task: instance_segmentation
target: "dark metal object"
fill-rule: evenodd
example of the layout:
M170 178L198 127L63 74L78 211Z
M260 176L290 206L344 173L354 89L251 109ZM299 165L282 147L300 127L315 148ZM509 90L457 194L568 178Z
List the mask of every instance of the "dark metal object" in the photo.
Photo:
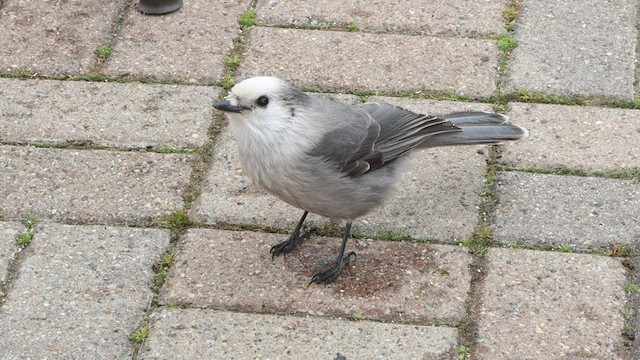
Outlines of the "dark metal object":
M137 6L138 10L145 14L155 15L159 15L169 13L177 10L181 8L183 4L183 0L140 0Z

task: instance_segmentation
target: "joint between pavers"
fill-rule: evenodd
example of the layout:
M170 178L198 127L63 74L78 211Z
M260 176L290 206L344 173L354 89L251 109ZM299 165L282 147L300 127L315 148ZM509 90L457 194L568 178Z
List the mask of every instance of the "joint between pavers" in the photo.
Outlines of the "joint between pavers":
M472 258L469 268L471 275L469 292L465 304L465 316L457 327L459 331L459 351L472 354L478 341L478 316L481 305L481 292L487 272L485 256L489 248L496 245L494 240L491 225L496 204L497 181L495 177L501 167L499 160L501 151L499 146L490 146L486 165L485 182L482 192L481 202L478 211L478 222L473 234L470 238L460 241L460 245L467 247Z
M126 14L133 5L133 2L125 1L117 13L115 21L112 22L112 26L109 33L109 37L106 42L94 50L95 62L91 73L97 75L100 73L105 62L111 57L117 37L123 29L126 18Z
M13 257L9 262L7 268L5 280L0 283L0 309L4 304L6 299L15 281L24 258L29 251L30 246L36 235L38 221L32 217L27 217L22 222L26 230L18 234L15 239L18 247Z
M498 58L498 69L496 81L496 89L493 97L494 111L499 112L506 112L508 109L508 100L504 95L504 89L508 74L508 70L512 52L516 48L518 44L517 40L513 37L514 27L519 16L520 8L520 0L509 0L509 3L503 12L502 15L504 21L505 33L494 36L499 53Z
M591 170L587 170L579 168L571 168L564 166L556 166L558 167L544 168L533 167L515 168L506 167L501 170L506 171L513 171L537 174L570 176L585 177L607 178L611 179L634 180L640 181L640 169L624 169L608 171Z
M257 6L257 0L253 0L246 11L238 17L237 21L240 26L238 37L233 40L233 45L230 52L223 61L225 68L223 78L218 83L219 86L227 90L235 85L234 77L243 59L243 55L245 51L245 39L250 28L256 26L256 14L255 10Z
M331 21L319 22L316 24L306 24L291 22L276 22L270 23L257 21L255 26L269 28L305 30L330 31L354 33L372 34L377 35L400 35L421 37L444 38L461 38L479 40L487 40L494 39L500 34L494 33L483 34L478 32L471 32L463 34L458 33L452 30L445 32L434 33L426 31L395 30L387 27L375 29L375 28L360 27L357 22L353 21L348 22L342 21Z
M640 292L636 292L633 294L627 294L627 302L626 307L623 312L624 325L622 330L623 344L625 348L630 354L630 358L634 359L640 357L640 337L636 336L638 333L638 328L640 325ZM622 262L627 269L627 284L640 284L640 269L637 262L629 259L629 263Z
M131 341L133 347L132 356L132 360L136 359L146 340L153 325L151 318L153 313L160 307L158 302L159 294L166 280L166 278L171 266L174 262L178 249L178 242L182 234L186 228L179 228L177 232L172 230L168 247L162 255L154 260L152 267L154 274L152 283L150 287L152 294L151 300L145 313L136 328L127 338Z
M152 84L178 85L187 86L193 86L212 85L198 83L182 79L165 79L147 75L142 76L136 75L124 75L120 76L108 75L104 75L94 72L87 74L44 75L38 74L37 72L33 73L25 69L6 72L0 72L0 78L15 79L72 81L100 82L111 83L129 83Z

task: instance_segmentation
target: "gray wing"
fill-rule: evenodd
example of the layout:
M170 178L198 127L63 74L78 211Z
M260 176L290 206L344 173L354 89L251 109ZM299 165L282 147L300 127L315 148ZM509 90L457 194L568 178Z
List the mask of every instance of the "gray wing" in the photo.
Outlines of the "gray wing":
M425 115L412 112L403 108L385 103L368 103L360 106L360 108L367 112L380 126L380 133L375 142L375 148L381 152L383 163L390 163L409 151L415 148L428 138L435 135L451 132L458 132L462 130L447 120L433 116Z
M380 127L372 118L368 117L365 113L355 112L356 117L345 121L343 125L325 134L320 141L308 154L312 156L321 157L328 161L335 163L341 172L348 176L355 176L363 174L374 168L382 167L382 157L380 151L375 148L375 141L379 137ZM348 114L351 118L354 114Z
M358 176L385 166L416 147L427 138L436 134L461 130L444 119L418 114L402 108L384 103L371 103L352 108L348 119L344 119L343 125L325 134L319 143L310 151L309 155L322 157L329 161L336 163L337 167L347 176Z

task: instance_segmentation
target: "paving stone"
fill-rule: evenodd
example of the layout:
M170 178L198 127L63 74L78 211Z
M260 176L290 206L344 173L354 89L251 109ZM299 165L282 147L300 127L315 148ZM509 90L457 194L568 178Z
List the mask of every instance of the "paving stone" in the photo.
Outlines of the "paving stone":
M7 280L8 270L9 265L19 250L19 248L16 242L16 237L27 229L19 222L10 222L0 221L0 285ZM0 290L0 296L4 296L4 294Z
M640 110L613 109L585 106L571 106L536 104L512 103L508 114L515 122L529 130L531 136L506 148L502 159L507 166L514 167L554 168L559 167L577 168L593 171L613 171L625 169L640 169L640 154L637 150L640 143Z
M204 145L208 139L207 132L213 118L212 100L219 96L221 89L207 87L170 85L103 83L67 81L0 79L0 95L4 100L0 105L0 140L14 142L36 141L57 142L70 142L74 141L89 142L105 146L133 148L165 145L177 148L192 148Z
M174 359L255 358L291 359L298 358L323 359L352 359L360 358L365 359L453 359L456 352L456 328L389 324L365 321L354 323L349 321L286 316L234 313L195 309L163 309L153 315L153 327L140 355L140 359Z
M636 27L637 1L617 0L605 2L597 0L588 0L577 2L569 0L529 0L522 3L514 37L518 40L518 46L513 52L507 89L511 91L524 88L539 92L563 95L607 96L617 98L632 99L634 95L635 53L637 33Z
M481 291L478 337L474 359L625 359L622 334L624 323L622 314L625 308L625 271L619 259L591 255L512 249L501 249L493 248L488 251L486 258L488 272Z
M415 0L399 2L377 2L373 7L371 3L356 0L342 1L326 1L318 3L312 3L302 0L285 1L267 0L258 0L256 10L258 22L265 24L288 24L312 26L355 23L359 29L371 31L398 31L402 32L445 35L490 35L505 32L502 14L508 3L502 0L489 0L485 1L467 0L452 2L423 1Z
M636 181L598 178L535 174L516 172L502 172L497 175L498 185L498 200L493 227L496 239L505 243L516 241L531 244L557 244L570 245L576 248L603 248L615 243L631 245L640 238L640 187Z
M487 147L466 147L431 149L418 154L417 159L385 206L355 221L354 228L372 236L385 232L401 233L415 237L435 239L442 241L454 241L471 236L478 222L478 208L484 183L485 163L486 156L478 153ZM191 214L196 219L211 224L259 224L291 229L297 224L302 212L253 185L243 174L237 152L237 145L230 130L226 129L216 140L213 163L201 190L201 195L193 204ZM369 101L385 101L425 113L442 113L471 110L492 110L488 104L456 102L441 102L393 98L371 97ZM322 226L328 223L327 219L311 214L305 223L310 226Z
M334 262L341 240L336 238L321 238L314 235L291 254L271 260L270 247L287 237L282 234L270 234L203 229L191 229L180 240L178 254L159 297L162 304L176 303L193 307L293 314L299 313L326 316L349 317L360 314L369 319L437 324L451 324L461 321L465 314L464 305L469 289L470 276L468 268L471 259L465 248L457 246L363 240L351 240L347 251L355 250L357 258L352 266L347 266L339 278L329 285L315 285L307 286L312 276Z
M134 348L128 337L137 328L151 301L153 294L149 286L154 276L152 269L154 259L162 255L169 244L170 233L166 230L124 228L100 226L74 226L55 224L46 224L39 227L6 300L0 310L0 346L3 350L3 359L42 359L46 358L107 359L130 357Z
M330 31L253 27L245 39L247 43L243 61L238 70L238 79L261 75L279 77L301 87L317 87L339 92L355 89L393 92L423 90L444 91L473 96L489 96L494 92L497 73L498 52L495 41L482 39L430 37Z
M101 72L106 75L127 76L149 76L159 79L172 80L179 79L197 83L212 84L222 79L225 69L223 61L231 52L234 39L238 37L240 26L237 22L238 16L248 9L251 1L247 0L223 0L212 2L204 0L191 0L184 2L183 8L173 13L160 16L143 15L132 6L128 11L123 28L116 40L112 55L107 61Z
M183 208L183 194L190 178L191 170L189 162L194 156L179 154L163 154L139 152L120 152L93 150L50 149L27 147L0 146L0 183L11 185L0 187L0 215L7 219L22 219L31 216L39 220L47 220L73 222L128 223L138 223L159 220L164 214Z
M0 34L0 72L23 70L33 74L49 76L64 74L87 74L92 71L96 60L94 52L99 46L108 43L112 25L125 2L121 0L52 1L19 1L9 0L3 2L0 12L0 23L3 30Z

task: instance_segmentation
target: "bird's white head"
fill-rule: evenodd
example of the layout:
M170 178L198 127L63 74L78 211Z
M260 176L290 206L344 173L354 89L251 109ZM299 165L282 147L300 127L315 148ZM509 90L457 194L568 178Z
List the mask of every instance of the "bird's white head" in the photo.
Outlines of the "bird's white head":
M300 108L309 99L307 95L279 78L271 77L253 77L240 82L231 89L225 101L214 104L215 108L227 112L231 121L249 122L256 126L270 126L280 123L286 123L286 119L295 116L296 109Z

